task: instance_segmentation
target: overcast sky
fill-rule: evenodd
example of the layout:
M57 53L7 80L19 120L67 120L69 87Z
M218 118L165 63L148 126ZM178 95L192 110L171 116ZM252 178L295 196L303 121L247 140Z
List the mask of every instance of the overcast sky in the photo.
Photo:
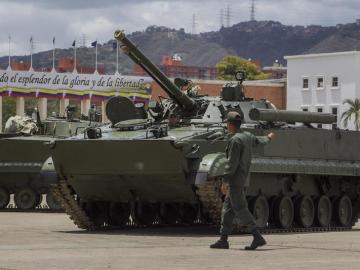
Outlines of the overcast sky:
M70 47L73 40L77 39L77 44L82 44L85 36L86 45L97 39L100 44L112 38L114 30L119 28L125 29L127 33L137 30L143 30L150 25L161 25L173 28L184 28L188 32L192 32L192 18L194 13L196 18L196 32L202 32L220 29L220 9L226 9L228 4L231 11L231 24L249 20L250 14L250 0L244 0L175 0L169 1L161 0L157 1L143 0L0 0L0 23L2 31L0 33L0 56L8 56L8 36L11 35L11 55L28 54L30 49L29 42L30 36L34 36L35 52L51 49L53 36L56 36L56 47L65 48ZM343 23L353 22L360 17L360 0L256 0L256 20L275 20L290 25L307 25L311 24L332 25Z

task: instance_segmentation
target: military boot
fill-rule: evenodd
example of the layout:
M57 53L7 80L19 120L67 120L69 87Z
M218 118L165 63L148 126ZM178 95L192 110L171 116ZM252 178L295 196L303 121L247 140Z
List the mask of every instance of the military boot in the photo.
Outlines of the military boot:
M259 247L267 244L265 240L257 229L252 230L253 240L250 246L246 246L245 249L246 250L254 250Z
M229 244L227 240L228 239L227 235L222 235L218 241L213 244L210 245L210 248L217 249L229 249Z

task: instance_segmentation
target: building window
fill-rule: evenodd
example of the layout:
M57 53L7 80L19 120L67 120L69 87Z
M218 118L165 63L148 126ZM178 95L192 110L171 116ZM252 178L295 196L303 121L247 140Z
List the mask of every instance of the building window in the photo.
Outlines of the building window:
M337 107L333 107L332 110L332 114L333 114L337 116L338 114L338 108ZM338 127L337 124L338 123L333 123L332 125L332 129L336 129Z
M322 89L320 88L324 88L324 78L322 77L318 77L317 80L317 88Z
M319 107L318 109L317 107L317 112L319 113L323 113L323 108ZM322 128L322 124L318 124L317 126L318 128Z
M333 88L337 88L339 85L339 81L337 76L333 76L335 77L332 77L332 86Z
M304 112L308 112L309 111L308 108L302 108L303 113Z
M309 79L307 78L303 78L302 81L302 88L305 89L309 89Z

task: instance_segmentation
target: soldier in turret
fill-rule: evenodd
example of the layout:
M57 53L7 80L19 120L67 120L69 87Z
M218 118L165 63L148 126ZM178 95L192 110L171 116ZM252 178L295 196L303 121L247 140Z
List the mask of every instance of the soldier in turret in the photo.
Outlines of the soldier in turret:
M265 240L257 229L254 218L248 209L248 206L246 198L246 192L249 185L249 172L252 156L252 147L261 144L268 144L274 137L274 133L271 133L266 136L260 137L256 137L250 133L241 131L240 129L242 118L238 112L232 111L227 114L227 126L230 137L226 149L226 154L230 164L230 175L224 182L226 193L225 200L223 204L220 232L221 236L219 240L210 246L210 248L223 249L229 249L228 236L232 230L234 217L236 216L240 220L241 224L245 226L248 232L254 236L251 245L245 247L246 250L254 250L257 248L266 244Z

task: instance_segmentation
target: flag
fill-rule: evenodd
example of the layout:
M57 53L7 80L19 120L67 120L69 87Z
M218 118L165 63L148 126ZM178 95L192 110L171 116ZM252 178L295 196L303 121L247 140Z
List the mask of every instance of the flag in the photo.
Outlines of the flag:
M55 37L53 37L53 45L55 45Z
M74 48L76 44L76 40L74 40L72 44L72 45Z
M112 45L113 50L115 51L117 48L117 42L113 42Z
M91 44L92 47L96 47L97 45L97 41L93 41Z

